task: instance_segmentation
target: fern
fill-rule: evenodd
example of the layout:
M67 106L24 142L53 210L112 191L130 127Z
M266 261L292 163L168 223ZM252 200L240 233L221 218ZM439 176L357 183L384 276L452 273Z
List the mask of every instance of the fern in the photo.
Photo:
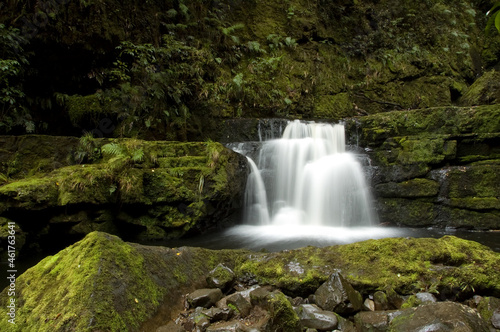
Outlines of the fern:
M132 162L136 163L141 162L143 161L144 157L144 152L142 148L138 149L133 150L131 158Z
M4 183L8 181L8 178L5 174L1 173L0 174L0 183Z
M106 154L110 156L117 157L121 159L127 157L127 155L125 149L121 145L114 143L109 143L101 147L102 154Z

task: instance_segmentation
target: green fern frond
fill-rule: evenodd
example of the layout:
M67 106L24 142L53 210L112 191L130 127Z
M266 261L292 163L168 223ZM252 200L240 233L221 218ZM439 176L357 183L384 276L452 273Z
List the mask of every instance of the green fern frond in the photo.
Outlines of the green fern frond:
M135 163L142 162L144 158L144 152L142 148L138 149L133 150L131 160Z
M125 149L120 145L115 143L109 143L107 144L102 146L101 149L102 153L105 154L119 158L123 158L127 156L126 153Z
M2 173L0 173L0 183L4 183L8 181L8 179L6 175Z

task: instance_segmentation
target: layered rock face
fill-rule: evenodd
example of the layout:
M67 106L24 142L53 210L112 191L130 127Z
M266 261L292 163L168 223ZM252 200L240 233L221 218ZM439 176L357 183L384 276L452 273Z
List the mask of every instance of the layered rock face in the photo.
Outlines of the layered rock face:
M371 160L370 170L381 222L409 226L433 226L475 229L500 229L500 106L490 106L434 108L427 109L386 113L357 118L347 121L351 135L351 142L364 147Z
M240 207L247 174L245 158L215 142L196 142L188 143L132 140L128 139L107 140L46 136L29 136L17 137L1 137L2 147L0 154L2 173L9 175L9 181L0 186L0 211L5 223L9 220L16 222L20 228L19 234L25 233L29 243L41 245L58 237L57 242L69 244L94 230L104 230L116 234L121 234L129 240L151 240L178 237L190 232L195 233L210 230L240 218L234 215Z

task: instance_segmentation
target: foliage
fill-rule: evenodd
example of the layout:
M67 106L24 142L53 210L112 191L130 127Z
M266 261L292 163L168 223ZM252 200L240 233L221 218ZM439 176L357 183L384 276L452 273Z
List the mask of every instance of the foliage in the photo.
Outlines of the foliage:
M500 1L497 1L489 11L488 11L486 15L489 16L486 27L485 29L487 33L490 31L492 25L494 25L496 29L500 32Z
M105 156L110 156L109 162L111 165L116 164L131 164L131 165L139 163L144 160L144 153L143 149L138 147L134 139L130 145L130 146L114 143L109 143L101 147L102 154Z
M23 127L25 131L29 133L34 131L35 127L34 123L25 106L25 95L22 84L23 82L24 68L28 63L27 56L24 52L23 47L28 41L21 36L20 30L9 27L7 28L4 24L0 24L0 122L0 130L7 132L17 126Z
M92 162L100 159L101 155L101 151L98 145L96 140L91 132L87 132L79 140L78 146L74 154L75 161L78 163L88 162Z
M107 91L107 97L115 101L111 108L120 118L124 118L130 127L148 128L155 129L166 125L177 117L188 118L192 97L196 94L206 78L210 66L215 61L202 49L198 49L176 39L170 35L164 35L160 46L155 46L151 44L137 44L127 41L123 42L117 48L120 52L112 70L108 74L109 81L117 83L117 86Z

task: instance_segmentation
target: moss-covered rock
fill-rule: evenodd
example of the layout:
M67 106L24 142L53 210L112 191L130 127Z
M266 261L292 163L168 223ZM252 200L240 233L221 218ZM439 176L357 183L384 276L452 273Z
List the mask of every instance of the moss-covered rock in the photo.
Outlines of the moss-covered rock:
M182 295L205 286L205 277L220 263L232 269L239 278L255 277L260 283L283 287L282 291L287 295L311 294L338 268L349 282L365 296L378 289L393 289L402 294L411 294L423 288L438 290L441 298L477 295L500 296L500 256L486 247L474 242L448 236L438 239L391 238L323 248L309 247L277 253L258 253L239 250L223 250L215 251L198 248L174 248L152 247L123 242L118 237L94 231L83 240L42 261L18 277L16 284L16 325L12 325L5 320L0 321L1 331L64 331L71 329L82 331L155 329L183 308ZM285 295L278 291L266 294L262 305L266 305L277 320L270 320L277 330L295 331L299 320ZM0 294L0 303L6 303L11 300L6 287ZM6 315L6 305L0 307L0 314ZM287 267L301 265L302 272Z
M138 330L142 323L152 316L164 301L172 300L172 305L179 307L181 292L197 284L209 270L219 262L224 262L228 260L233 263L238 259L231 258L240 255L239 251L214 253L203 249L183 249L149 248L125 243L117 237L104 233L92 232L85 239L52 256L48 257L16 279L16 325L11 324L4 320L0 323L2 331L63 331L67 330L90 331L100 330L115 331ZM10 299L6 289L0 295L0 302L5 303Z
M0 211L21 225L34 242L38 241L37 234L41 225L60 225L65 222L69 231L83 235L94 230L104 230L118 234L135 234L127 239L147 240L181 236L189 232L202 232L216 227L222 223L231 222L231 218L241 207L247 173L246 158L212 141L187 143L159 141L145 141L133 139L93 139L85 137L76 142L74 138L39 136L8 138L5 150L0 153L5 159L5 165L11 165L19 160L27 161L17 175L7 179L0 187ZM68 147L50 157L57 166L50 168L35 168L37 158L45 159L54 150L48 146L52 143L55 147L63 145L66 140ZM38 222L35 227L28 220L37 214ZM34 144L37 137L40 141L42 149L36 150ZM109 218L99 221L103 214L102 209ZM25 178L16 178L24 173Z
M500 103L500 96L499 92L500 84L500 74L496 70L492 70L485 73L479 78L467 89L465 93L460 99L460 103L464 106L487 105L492 104L496 104Z

